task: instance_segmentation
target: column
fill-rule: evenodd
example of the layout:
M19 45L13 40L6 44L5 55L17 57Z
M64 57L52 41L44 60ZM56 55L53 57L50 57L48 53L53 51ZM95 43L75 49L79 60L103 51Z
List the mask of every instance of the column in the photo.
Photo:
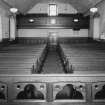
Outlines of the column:
M97 39L95 40L100 39L100 17L98 16L94 16L93 19L93 39Z
M2 28L2 16L0 16L0 41L1 43L3 39Z
M16 25L15 18L16 17L12 16L10 18L10 38L11 42L13 40L15 40L16 36Z

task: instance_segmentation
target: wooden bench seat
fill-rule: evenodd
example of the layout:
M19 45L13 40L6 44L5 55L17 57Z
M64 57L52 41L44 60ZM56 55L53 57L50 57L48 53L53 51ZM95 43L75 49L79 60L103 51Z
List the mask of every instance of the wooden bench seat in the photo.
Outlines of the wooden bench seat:
M0 57L4 56L8 56L6 57L11 56L24 56L22 57L27 56L25 57L30 56L28 57L32 56L36 56L40 55L40 53L28 54L21 53L23 54L19 53L2 53L4 54L0 54Z
M98 71L93 70L91 71L89 70L85 71L81 70L77 71L76 70L72 72L75 74L80 75L86 75L87 73L87 75L91 74L95 75L94 74L98 75L99 74L105 74L105 71L101 70L96 70Z
M81 72L87 71L91 71L89 72L94 71L100 71L98 72L103 71L105 71L105 66L99 66L101 67L95 66L88 66L90 65L84 66L83 65L79 66L75 65L75 67L73 64L73 71L83 71Z
M100 61L105 62L105 57L104 59L98 58L94 58L82 57L68 57L66 58L72 62L86 62L84 61L89 62L102 62Z
M3 63L5 64L0 64L0 68L32 68L33 64L28 64L30 63L25 64L21 64L17 63L19 64L15 63L16 64L9 63L7 64Z
M32 70L31 70L28 68L0 68L0 74L5 74L12 75L16 74L15 75L28 74L32 74Z

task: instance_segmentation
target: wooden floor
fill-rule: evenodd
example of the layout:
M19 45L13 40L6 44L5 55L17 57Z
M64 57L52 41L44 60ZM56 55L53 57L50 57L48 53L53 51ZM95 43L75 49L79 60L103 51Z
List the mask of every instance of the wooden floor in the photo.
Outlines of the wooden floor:
M57 51L56 52L56 48L50 48L48 52L48 54L45 60L43 68L42 67L42 72L40 73L45 74L64 74L63 66L61 62L61 60Z

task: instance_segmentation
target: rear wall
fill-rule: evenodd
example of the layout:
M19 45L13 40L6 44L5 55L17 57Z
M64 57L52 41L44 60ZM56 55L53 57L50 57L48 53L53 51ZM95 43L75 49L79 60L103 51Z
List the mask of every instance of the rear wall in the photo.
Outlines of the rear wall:
M47 37L49 34L48 33L53 31L58 33L58 36L61 37L88 37L88 29L81 29L78 31L74 31L71 29L20 29L16 30L18 31L18 37ZM61 3L57 2L58 9L58 13L65 14L74 14L79 12L69 4L65 3ZM33 7L33 8L28 11L29 14L43 13L47 13L48 11L48 3L42 3L44 2L40 3L39 3Z

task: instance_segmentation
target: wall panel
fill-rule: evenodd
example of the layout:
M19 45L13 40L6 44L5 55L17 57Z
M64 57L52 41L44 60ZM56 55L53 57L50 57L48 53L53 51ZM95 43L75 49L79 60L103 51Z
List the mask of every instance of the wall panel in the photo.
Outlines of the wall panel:
M74 31L71 29L18 29L18 37L48 37L49 33L50 32L54 32L58 33L58 37L88 37L88 29L81 29L78 31Z
M57 16L53 16L51 17L46 14L28 14L26 15L18 15L17 18L17 25L18 29L29 29L42 28L46 29L50 28L54 29L52 28L58 28L56 29L61 28L65 28L78 30L79 29L88 29L89 27L89 17L85 17L81 14L60 14ZM78 22L74 22L74 19L78 19ZM33 22L28 21L31 19L33 19ZM55 21L53 24L52 21Z

